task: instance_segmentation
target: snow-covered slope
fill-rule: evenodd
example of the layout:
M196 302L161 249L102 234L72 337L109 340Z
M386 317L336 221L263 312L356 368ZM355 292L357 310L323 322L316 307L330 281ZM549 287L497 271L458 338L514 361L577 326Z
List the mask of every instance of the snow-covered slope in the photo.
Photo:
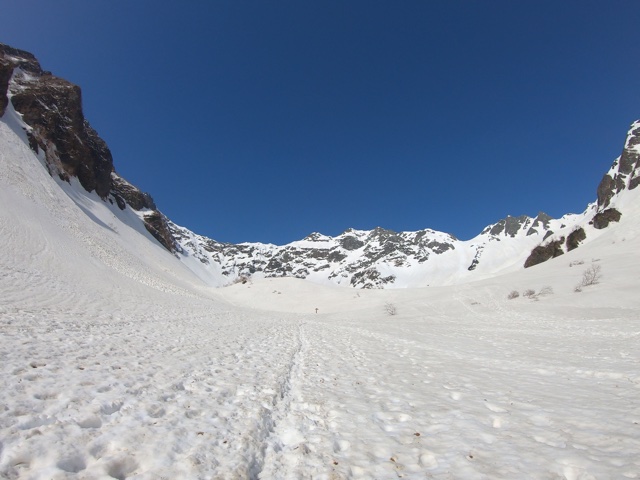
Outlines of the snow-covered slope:
M568 214L556 220L541 212L534 218L526 216L508 217L486 228L472 240L462 241L448 234L427 229L415 232L395 232L379 228L370 231L348 230L335 238L315 233L302 240L283 246L255 243L234 245L217 242L169 222L169 227L181 250L180 255L197 272L212 272L211 276L225 284L249 278L297 277L321 284L349 286L361 288L400 288L445 285L482 279L532 266L563 254L599 237L602 229L624 216L624 210L639 200L637 186L640 173L640 121L632 124L624 144L622 155L617 158L597 189L598 201L588 205L581 214Z
M400 288L443 285L476 280L523 268L525 261L533 249L545 241L566 237L577 228L586 226L596 212L593 205L580 215L568 215L555 220L542 213L534 218L524 216L507 218L487 227L476 237L468 241L461 241L448 234L427 229L415 232L395 232L379 228L370 231L348 230L335 238L315 233L302 240L282 246L256 243L226 244L195 234L170 222L169 227L181 249L180 256L194 267L194 271L212 271L227 284L246 278L270 278L286 276L310 280L315 283L368 288Z
M166 249L164 262L173 263L173 255L207 286L223 286L249 278L296 277L320 284L370 288L400 288L456 284L486 278L538 264L598 238L598 231L621 218L624 202L634 202L640 164L637 151L640 125L633 125L621 155L597 189L598 202L588 206L582 214L553 219L542 213L534 217L508 217L486 228L470 241L461 241L448 234L427 229L414 232L395 232L379 228L369 231L349 230L334 238L316 232L301 240L282 246L253 243L235 245L222 243L199 235L173 223L160 212L151 197L117 174L107 145L89 125L82 112L80 88L43 70L32 54L0 44L0 115L15 117L16 127L51 175L67 182L59 184L72 200L98 222L123 222L122 231L134 230L141 234L131 239L130 251L140 251L147 247L158 255L157 244Z
M0 120L0 334L0 478L15 479L233 479L508 478L609 479L640 478L640 299L639 295L640 207L631 190L620 191L614 205L622 211L621 221L605 229L587 232L589 241L552 261L474 282L410 289L358 290L319 285L294 278L258 278L223 289L208 289L183 262L165 250L142 224L135 210L121 208L49 175L27 144L19 117L10 108ZM478 268L491 260L504 266L491 244L506 243L510 237L495 232L499 239L489 240ZM600 266L600 281L575 293L585 270ZM295 247L324 244L319 235ZM526 226L516 229L514 239L527 239ZM358 241L369 234L349 233ZM509 300L512 290L521 295Z
M514 265L521 267L530 251L555 229L561 231L577 223L580 219L574 215L555 221L541 214L535 219L527 217L510 217L486 228L483 232L470 241L461 241L448 234L427 229L415 232L395 232L381 228L365 231L351 229L334 238L315 233L302 240L282 246L254 243L236 245L220 243L198 235L174 224L170 224L171 231L181 247L183 258L193 257L200 261L199 268L213 268L224 275L229 283L240 277L252 278L290 276L324 284L331 284L364 288L409 287L443 284L495 274Z

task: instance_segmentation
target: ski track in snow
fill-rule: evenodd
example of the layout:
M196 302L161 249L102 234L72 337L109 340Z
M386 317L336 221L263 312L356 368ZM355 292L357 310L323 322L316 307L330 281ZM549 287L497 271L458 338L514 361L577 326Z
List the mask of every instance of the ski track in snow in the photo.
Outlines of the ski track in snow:
M0 122L0 140L7 149L0 152L0 235L5 243L0 259L0 478L13 479L359 479L429 478L452 479L534 478L570 480L640 478L640 321L634 253L640 248L637 229L629 228L626 243L602 242L593 253L602 258L607 280L578 295L571 291L579 273L560 261L518 274L472 285L390 292L362 292L316 287L282 278L282 282L265 281L213 291L201 287L162 249L152 250L143 234L132 230L99 201L84 200L95 219L89 219L46 173L32 155ZM535 301L505 298L515 284L552 283L556 294ZM382 307L391 297L399 315L387 316ZM310 313L321 299L320 314Z

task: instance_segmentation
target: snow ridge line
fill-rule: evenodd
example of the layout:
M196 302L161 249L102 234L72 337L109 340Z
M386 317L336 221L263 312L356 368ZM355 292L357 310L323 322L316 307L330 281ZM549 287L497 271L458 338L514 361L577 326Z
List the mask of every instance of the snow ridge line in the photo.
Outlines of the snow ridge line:
M277 453L282 450L283 445L276 433L277 425L290 414L293 388L295 379L302 376L304 351L306 343L303 331L303 323L299 323L298 328L298 346L290 358L286 372L282 377L280 382L271 402L272 408L264 408L254 437L259 445L249 462L248 473L251 480L258 480L265 466L265 460L271 452Z

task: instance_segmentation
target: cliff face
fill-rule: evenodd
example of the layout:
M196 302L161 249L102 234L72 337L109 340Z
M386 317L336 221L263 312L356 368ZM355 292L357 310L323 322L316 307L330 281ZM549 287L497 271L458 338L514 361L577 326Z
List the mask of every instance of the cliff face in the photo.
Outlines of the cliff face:
M525 262L525 268L539 264L576 248L587 239L588 235L586 229L592 228L599 230L606 228L612 223L619 222L623 214L617 209L617 202L623 192L633 191L640 183L640 119L630 125L621 155L615 159L609 170L604 176L597 188L597 201L593 206L593 211L589 214L588 224L573 231L567 236L566 243L564 237L551 239L548 243L542 244L535 248Z
M632 124L628 133L622 153L614 162L609 171L604 176L597 190L597 204L599 212L603 212L609 207L614 196L626 189L631 190L635 189L640 183L640 120Z
M2 69L3 89L0 94L4 99L5 108L8 95L15 110L21 114L24 122L32 128L27 133L31 147L37 152L42 149L45 153L50 172L63 178L76 177L87 191L94 191L105 200L111 189L112 156L106 144L84 118L82 107L82 97L80 88L72 83L43 71L34 56L26 52L0 45L0 55L2 55Z
M79 87L42 69L37 59L30 53L0 44L0 116L4 115L10 101L13 107L28 127L27 134L30 146L36 153L43 152L49 173L67 181L72 177L76 177L84 189L90 192L94 191L104 200L115 200L122 210L128 205L135 210L151 210L143 216L146 228L164 247L173 252L176 246L170 233L166 219L156 208L151 197L119 177L114 170L112 155L107 145L85 119L82 108L82 93Z

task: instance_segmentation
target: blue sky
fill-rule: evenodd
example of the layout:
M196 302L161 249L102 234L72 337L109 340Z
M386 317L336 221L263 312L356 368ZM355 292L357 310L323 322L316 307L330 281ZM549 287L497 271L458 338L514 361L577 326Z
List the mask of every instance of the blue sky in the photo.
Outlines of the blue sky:
M582 211L595 198L597 184L621 149L628 124L640 117L640 74L639 49L640 1L507 0L467 1L245 1L3 0L1 9L3 20L0 42L33 52L46 69L81 86L86 117L111 148L117 172L153 196L160 210L175 222L219 241L289 243L315 231L334 236L348 228L369 229L379 226L399 231L433 228L467 240L506 215L536 214L541 210L553 216Z

